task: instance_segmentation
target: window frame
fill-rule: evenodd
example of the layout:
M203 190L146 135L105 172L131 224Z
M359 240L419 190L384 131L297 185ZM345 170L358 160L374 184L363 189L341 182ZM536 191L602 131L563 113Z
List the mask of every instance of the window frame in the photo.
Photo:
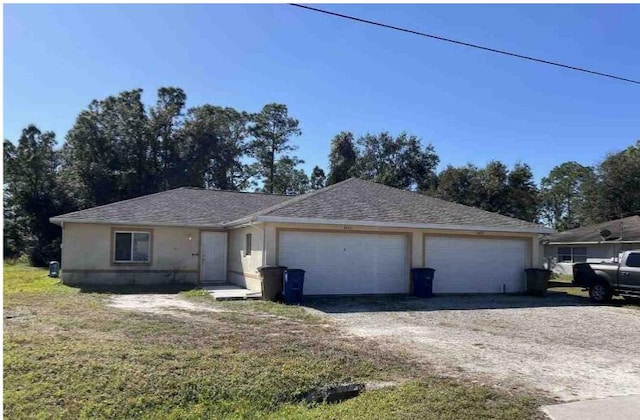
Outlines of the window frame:
M251 256L252 252L252 235L251 233L247 233L246 235L245 233L245 256Z
M558 263L577 263L586 262L588 258L588 247L584 246L558 246L556 253L556 259ZM577 253L575 249L584 249L584 253ZM567 250L568 248L569 252L559 252L562 250ZM560 257L569 257L568 261ZM576 261L576 257L581 258L581 261Z
M111 228L111 265L123 266L124 265L132 265L136 266L145 265L147 266L151 264L153 258L152 253L153 245L153 229L120 228ZM131 234L131 240L130 247L131 254L131 258L133 258L133 247L135 234L148 234L148 253L146 261L124 260L116 260L116 238L117 234Z

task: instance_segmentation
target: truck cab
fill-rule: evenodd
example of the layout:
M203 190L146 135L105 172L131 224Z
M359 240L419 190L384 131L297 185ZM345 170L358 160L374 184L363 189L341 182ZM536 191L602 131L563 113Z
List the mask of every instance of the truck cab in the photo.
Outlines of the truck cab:
M573 265L573 284L587 288L589 292L590 299L595 302L602 303L609 301L613 295L640 297L640 250L630 250L621 254L617 261L596 264L590 263L581 263Z

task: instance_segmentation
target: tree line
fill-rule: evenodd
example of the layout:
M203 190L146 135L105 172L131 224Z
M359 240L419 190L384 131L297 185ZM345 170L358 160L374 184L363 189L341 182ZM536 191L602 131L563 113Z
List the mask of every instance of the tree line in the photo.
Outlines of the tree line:
M340 132L330 142L328 173L316 165L308 175L300 166L304 161L295 155L297 147L293 140L303 134L298 120L290 116L286 104L270 103L255 113L209 104L186 108L186 93L181 88L163 87L158 90L155 103L148 108L143 104L141 88L92 102L79 113L62 146L58 147L55 133L41 130L33 124L25 128L16 143L4 140L4 257L12 259L26 254L33 265L41 265L60 256L60 229L48 221L55 215L183 186L247 191L251 190L290 195L301 194L354 177L358 177L530 221L538 221L561 230L613 218L640 209L640 141L622 152L608 155L595 168L568 161L554 168L538 187L528 164L518 163L511 168L495 160L482 167L469 164L461 167L447 166L437 173L440 160L432 144L423 145L421 139L405 132L395 135L385 132L356 136L350 132Z

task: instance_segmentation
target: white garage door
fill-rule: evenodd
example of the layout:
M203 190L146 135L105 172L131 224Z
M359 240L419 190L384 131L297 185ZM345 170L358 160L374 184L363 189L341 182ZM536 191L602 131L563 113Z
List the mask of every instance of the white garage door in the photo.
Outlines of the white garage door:
M279 264L292 268L306 269L304 289L304 295L361 294L408 293L407 237L403 235L389 235L342 233L281 232L279 238Z
M525 240L440 237L428 237L425 241L425 266L436 269L434 284L434 293L503 293L503 286L506 292L520 292L524 290L524 271L527 259L527 246Z

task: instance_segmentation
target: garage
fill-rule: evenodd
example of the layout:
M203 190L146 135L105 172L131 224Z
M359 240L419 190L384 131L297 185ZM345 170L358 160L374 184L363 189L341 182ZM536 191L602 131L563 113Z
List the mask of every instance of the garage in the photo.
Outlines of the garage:
M322 232L285 231L279 233L279 243L278 248L279 264L293 268L300 268L306 270L304 287L306 295L338 295L407 293L409 289L408 254L407 235L399 234Z
M484 293L519 292L524 290L524 272L527 262L528 249L526 241L521 239L485 238L478 238L443 236L441 237L425 237L425 266L436 269L434 284L434 293Z

